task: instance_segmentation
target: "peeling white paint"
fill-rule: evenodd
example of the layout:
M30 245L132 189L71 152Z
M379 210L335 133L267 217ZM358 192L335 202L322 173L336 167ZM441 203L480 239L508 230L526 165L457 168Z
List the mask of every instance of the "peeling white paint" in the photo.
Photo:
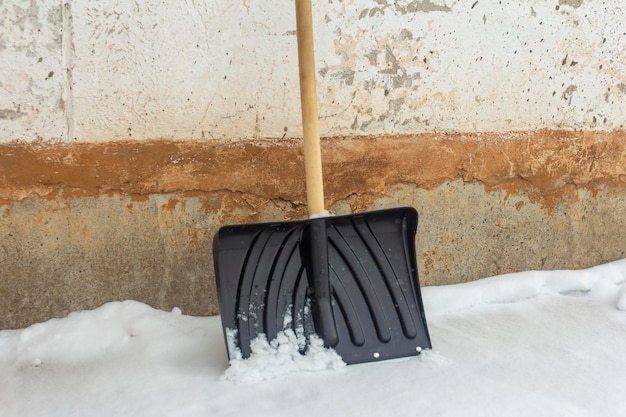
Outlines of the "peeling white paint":
M617 94L616 88L626 76L626 61L619 51L626 47L626 36L620 22L624 3L586 2L578 8L557 5L553 2L490 1L456 2L448 13L404 13L391 6L373 14L360 6L363 2L354 1L344 14L363 17L347 24L338 10L325 18L335 35L335 56L323 55L322 101L333 122L327 119L323 130L333 134L378 133L412 133L432 130L455 131L505 131L548 127L560 129L593 128L611 129L623 127L626 108L624 94ZM350 98L348 103L342 103L344 111L331 110L326 92L339 93ZM355 68L356 72L348 82L340 83L345 67ZM379 99L382 91L387 100Z
M134 2L119 0L66 1L65 15L61 13L61 2L13 0L0 4L0 142L41 138L86 141L121 139L178 139L276 137L300 136L300 125L294 3L275 0L228 2L212 0L188 0L175 4L153 0ZM434 132L439 131L505 131L544 128L567 129L623 129L626 117L626 30L622 27L626 1L542 0L465 1L415 0L330 0L313 2L322 136Z
M40 138L65 139L63 88L63 69L61 51L62 24L60 2L51 0L13 0L0 3L0 143L16 139L29 140Z

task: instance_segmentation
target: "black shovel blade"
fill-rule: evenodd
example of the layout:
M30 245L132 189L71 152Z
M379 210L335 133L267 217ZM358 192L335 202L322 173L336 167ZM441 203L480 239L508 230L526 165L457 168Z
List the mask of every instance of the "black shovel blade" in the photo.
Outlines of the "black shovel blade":
M347 364L375 361L417 355L423 349L431 347L419 286L415 254L415 240L418 216L414 208L396 208L365 213L292 222L226 226L219 230L214 247L215 268L222 321L230 358L238 350L243 358L250 357L252 341L262 333L271 341L282 331L289 329L306 337L314 333L322 338L326 346L334 348Z

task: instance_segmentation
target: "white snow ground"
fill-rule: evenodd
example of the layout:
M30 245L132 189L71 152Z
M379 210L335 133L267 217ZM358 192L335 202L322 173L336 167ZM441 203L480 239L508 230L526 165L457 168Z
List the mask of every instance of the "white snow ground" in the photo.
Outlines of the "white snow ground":
M528 272L505 275L466 284L422 289L433 348L416 358L343 367L333 361L311 362L300 366L287 357L282 360L235 363L227 380L224 375L228 365L219 317L204 318L184 316L178 309L166 313L133 301L109 303L93 311L84 311L19 330L0 331L0 415L4 417L53 416L151 416L377 416L626 416L626 259L581 271Z

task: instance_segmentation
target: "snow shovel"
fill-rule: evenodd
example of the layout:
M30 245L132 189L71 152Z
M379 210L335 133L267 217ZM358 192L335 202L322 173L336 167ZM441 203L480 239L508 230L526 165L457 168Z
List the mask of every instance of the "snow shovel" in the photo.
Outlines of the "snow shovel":
M304 144L308 220L244 225L230 225L222 227L215 236L214 257L217 288L222 322L229 357L248 358L252 353L253 340L262 335L269 341L275 340L281 332L292 331L306 342L300 348L304 354L310 335L318 335L327 347L333 348L347 364L361 363L417 355L422 349L431 347L419 286L415 254L415 243L418 215L414 208L403 207L350 215L324 217L324 203L313 46L311 0L296 0L297 33Z

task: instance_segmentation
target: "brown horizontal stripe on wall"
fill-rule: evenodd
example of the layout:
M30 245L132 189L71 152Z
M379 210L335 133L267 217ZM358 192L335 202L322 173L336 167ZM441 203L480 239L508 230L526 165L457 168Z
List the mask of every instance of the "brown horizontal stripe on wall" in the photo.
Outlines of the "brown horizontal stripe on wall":
M531 200L550 208L571 194L572 188L599 189L626 186L626 131L608 132L587 131L583 132L540 130L527 132L460 134L423 134L410 136L331 138L322 140L326 198L328 206L351 195L360 195L359 205L365 207L393 184L408 182L426 190L456 179L483 184L488 191L504 190L508 193L526 193ZM297 206L304 205L303 157L299 140L268 140L261 141L134 141L76 144L16 143L0 146L0 201L5 204L27 199L111 195L120 194L142 199L153 193L197 193L221 191L287 201Z

